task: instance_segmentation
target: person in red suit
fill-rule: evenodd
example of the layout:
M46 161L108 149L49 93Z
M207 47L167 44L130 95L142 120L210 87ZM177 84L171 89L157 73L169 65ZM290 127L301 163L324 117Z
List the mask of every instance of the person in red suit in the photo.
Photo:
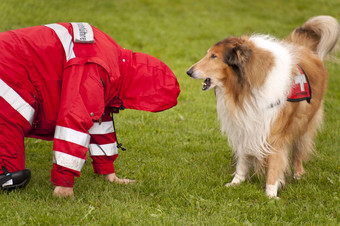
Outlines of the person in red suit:
M73 196L74 176L79 177L89 149L95 174L103 175L111 182L128 183L133 181L126 179L119 179L116 175L113 163L118 155L118 148L111 114L123 109L133 109L154 112L166 110L176 105L180 89L176 77L167 65L155 57L142 53L133 52L118 45L113 39L103 32L87 23L58 23L9 31L0 33L0 175L0 187L4 189L11 189L25 186L30 178L30 170L25 168L25 160L24 137L32 137L54 141L53 146L53 168L51 172L51 181L55 185L54 196Z

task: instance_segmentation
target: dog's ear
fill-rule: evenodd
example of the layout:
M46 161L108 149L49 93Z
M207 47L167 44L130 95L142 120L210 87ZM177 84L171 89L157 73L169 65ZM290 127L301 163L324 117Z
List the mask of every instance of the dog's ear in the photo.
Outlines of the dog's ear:
M224 62L233 68L234 71L238 78L238 81L240 82L245 79L244 72L244 63L246 63L250 58L252 54L252 51L250 47L245 44L240 44L225 52L224 58Z
M252 51L250 47L245 44L241 44L234 47L225 53L224 58L224 62L230 66L234 66L241 67L250 57L252 53Z

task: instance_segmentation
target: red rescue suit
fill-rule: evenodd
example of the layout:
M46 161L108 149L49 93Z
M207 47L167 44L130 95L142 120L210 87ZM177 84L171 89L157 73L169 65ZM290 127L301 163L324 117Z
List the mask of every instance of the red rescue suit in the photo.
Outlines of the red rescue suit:
M115 172L113 164L118 155L114 129L110 115L114 110L123 106L124 108L156 112L168 109L176 105L180 89L176 78L168 66L159 60L149 55L141 53L134 53L121 47L110 37L96 28L86 23L60 23L15 30L0 33L0 165L6 167L10 173L24 169L25 165L24 146L24 137L29 136L44 139L53 139L53 167L50 180L57 186L73 187L74 181L74 176L80 177L80 171L85 161L88 148L92 159L94 170L97 174L107 174Z

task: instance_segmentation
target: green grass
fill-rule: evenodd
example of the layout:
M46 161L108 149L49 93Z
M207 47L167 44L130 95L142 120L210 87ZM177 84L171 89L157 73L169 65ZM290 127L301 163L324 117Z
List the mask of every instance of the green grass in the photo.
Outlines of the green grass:
M177 75L182 90L178 106L170 110L155 114L130 110L123 111L116 118L118 137L128 150L120 153L115 165L119 176L138 180L134 186L110 184L94 174L89 158L75 184L75 200L61 199L52 197L53 185L49 180L52 158L52 143L33 139L26 140L26 165L32 170L32 180L25 189L7 194L0 191L0 225L7 225L152 225L230 225L246 224L270 225L275 224L340 225L340 193L340 91L340 64L326 63L331 76L325 102L325 124L316 141L318 152L306 166L307 175L299 182L291 180L279 194L281 200L269 200L264 193L264 180L256 177L236 188L225 188L224 184L231 180L234 168L231 150L225 137L220 134L216 113L214 92L201 92L201 82L189 79L185 72L191 65L202 57L211 45L228 36L256 33L269 33L281 38L312 16L326 14L334 16L340 21L340 0L261 1L253 0L235 1L227 0L223 1L213 0L206 1L188 0L159 1L145 0L136 1L122 0L77 1L67 0L42 1L36 0L0 0L0 31L63 21L87 21L110 35L123 47L153 55L167 63Z

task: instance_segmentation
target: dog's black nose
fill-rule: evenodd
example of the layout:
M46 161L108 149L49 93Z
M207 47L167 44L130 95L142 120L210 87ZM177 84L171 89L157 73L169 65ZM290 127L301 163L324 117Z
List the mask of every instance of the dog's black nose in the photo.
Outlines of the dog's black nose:
M193 73L193 71L192 67L188 69L190 70L187 71L187 74L191 77Z

